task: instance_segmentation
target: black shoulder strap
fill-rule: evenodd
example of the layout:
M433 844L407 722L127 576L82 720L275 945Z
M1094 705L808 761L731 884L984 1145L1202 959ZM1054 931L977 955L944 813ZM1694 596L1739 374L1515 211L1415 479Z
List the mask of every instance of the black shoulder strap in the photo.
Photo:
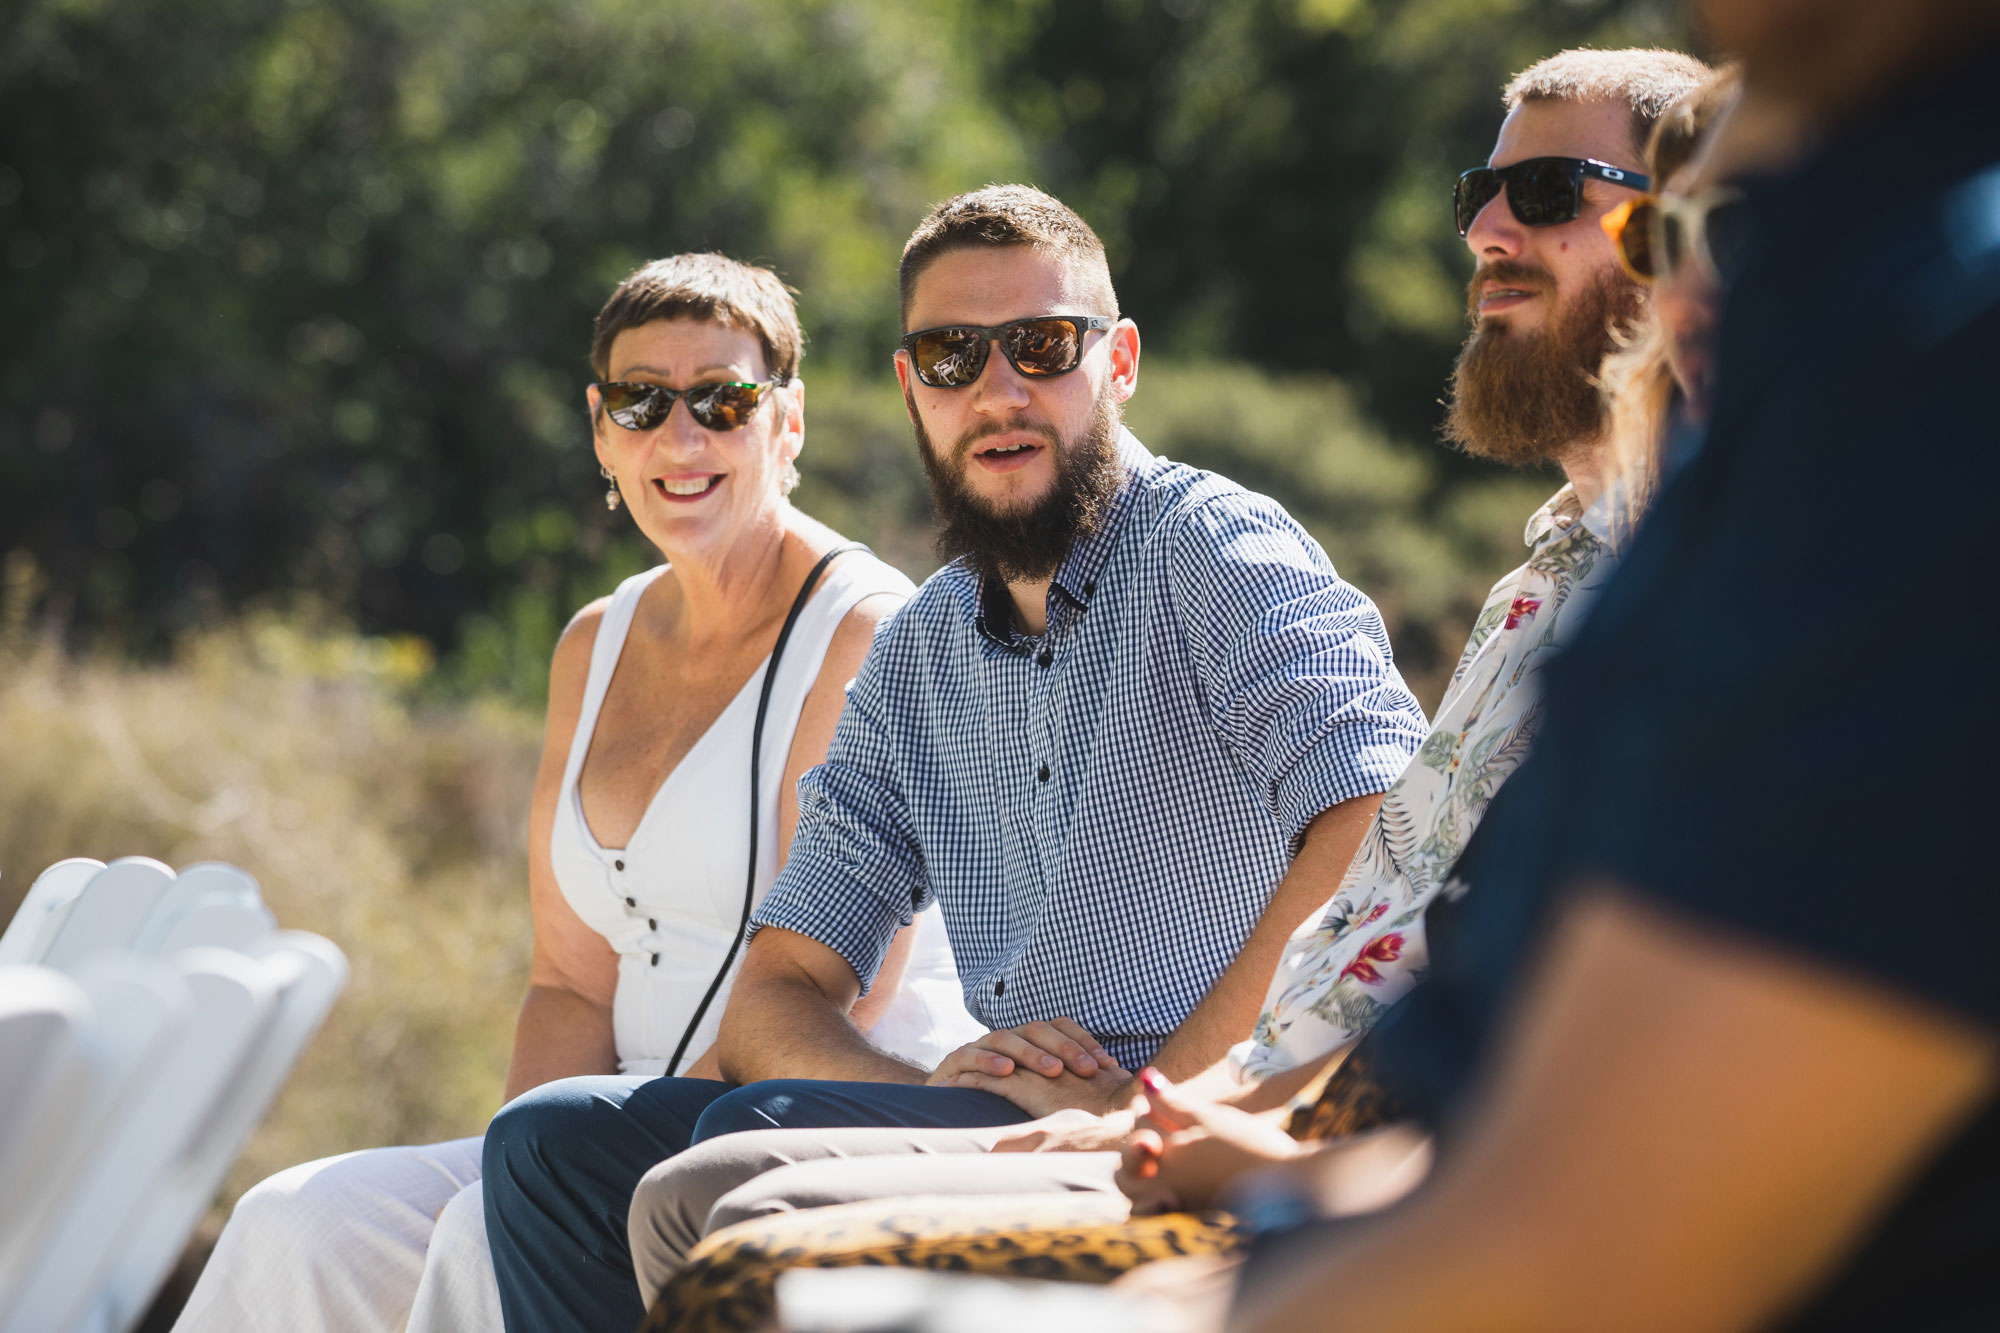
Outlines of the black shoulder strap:
M769 704L782 655L793 630L825 570L840 555L870 549L856 542L834 547L822 556L806 577L783 624L767 664L754 722L750 758L749 824L749 855L740 925L722 963L685 1030L665 1071L669 1077L677 1073L694 1038L740 951L753 905L759 850L761 745Z

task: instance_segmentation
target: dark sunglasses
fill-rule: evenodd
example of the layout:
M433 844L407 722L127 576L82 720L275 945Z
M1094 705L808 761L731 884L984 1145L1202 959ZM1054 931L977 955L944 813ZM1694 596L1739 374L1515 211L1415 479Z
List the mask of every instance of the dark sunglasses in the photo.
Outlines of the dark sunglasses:
M912 333L902 338L899 345L909 354L917 378L927 386L938 388L966 387L978 381L987 363L991 346L997 343L1003 355L1019 374L1031 378L1049 378L1072 372L1081 363L1083 338L1090 331L1112 328L1117 320L1102 316L1043 316L1017 320L998 326L945 326Z
M1693 196L1668 195L1624 202L1606 214L1600 223L1613 240L1622 264L1633 277L1648 282L1668 278L1690 260L1711 284L1722 287L1733 276L1744 246L1746 222L1740 191L1724 188Z
M781 374L764 383L730 382L700 384L683 390L655 384L635 382L603 382L592 385L598 390L607 416L616 424L631 431L650 431L666 421L676 400L684 398L691 416L703 428L714 431L730 431L742 427L754 413L766 392L787 382Z
M1504 189L1514 218L1525 227L1546 227L1574 221L1581 212L1584 181L1592 177L1643 192L1651 187L1648 177L1596 160L1553 156L1526 159L1501 168L1479 167L1460 174L1454 193L1455 220L1459 234L1464 237L1481 211Z

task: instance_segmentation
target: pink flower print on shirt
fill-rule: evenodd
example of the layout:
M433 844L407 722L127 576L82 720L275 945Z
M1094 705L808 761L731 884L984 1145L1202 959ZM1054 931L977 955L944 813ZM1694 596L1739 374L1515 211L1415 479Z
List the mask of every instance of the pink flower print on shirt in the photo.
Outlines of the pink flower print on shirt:
M1542 599L1518 596L1513 599L1503 625L1503 629L1510 630L1517 628L1536 614L1542 605Z
M1387 901L1377 901L1364 912L1361 908L1349 907L1343 901L1329 915L1337 922L1335 936L1337 938L1372 923L1384 916L1390 907Z
M1375 964L1393 962L1399 959L1406 939L1401 933L1388 933L1377 938L1364 947L1342 970L1341 977L1351 976L1365 984L1381 984L1385 978Z

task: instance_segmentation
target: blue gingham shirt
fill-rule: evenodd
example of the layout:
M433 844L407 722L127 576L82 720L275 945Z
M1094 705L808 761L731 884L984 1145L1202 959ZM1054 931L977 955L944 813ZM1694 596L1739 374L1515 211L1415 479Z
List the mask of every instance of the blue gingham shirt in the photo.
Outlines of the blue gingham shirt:
M896 930L935 898L940 903L970 1013L993 1028L1071 1016L1130 1069L1147 1062L1234 959L1288 868L1306 824L1338 802L1388 789L1427 735L1426 719L1397 672L1377 607L1338 576L1321 547L1276 503L1216 475L1155 458L1127 432L1118 446L1128 477L1096 535L1076 543L1052 580L1044 635L1014 632L1005 587L983 585L962 561L943 568L882 628L854 683L826 760L799 782L799 822L786 866L751 921L808 935L843 955L866 985L876 975Z

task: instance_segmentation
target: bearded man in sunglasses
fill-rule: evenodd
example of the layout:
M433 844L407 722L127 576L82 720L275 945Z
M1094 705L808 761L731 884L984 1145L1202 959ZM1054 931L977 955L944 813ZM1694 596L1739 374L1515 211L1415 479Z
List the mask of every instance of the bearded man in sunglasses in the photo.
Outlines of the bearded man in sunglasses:
M1504 92L1507 115L1488 165L1462 174L1454 198L1457 227L1478 262L1466 294L1473 327L1453 373L1445 435L1470 454L1517 466L1553 461L1564 467L1580 511L1589 509L1610 481L1606 405L1595 379L1604 358L1640 314L1641 290L1622 268L1599 222L1607 212L1647 191L1642 149L1653 120L1709 73L1702 63L1673 51L1574 51L1551 57L1517 75Z
M646 1169L702 1140L762 1128L876 1127L886 1133L962 1131L966 1152L986 1147L997 1130L1063 1106L1109 1112L1131 1101L1134 1070L1150 1062L1179 1077L1210 1066L1247 1034L1287 936L1333 893L1381 799L1425 736L1425 717L1397 673L1380 615L1279 505L1214 475L1152 457L1120 424L1120 406L1137 389L1140 338L1119 312L1099 238L1061 202L1028 187L996 186L944 202L916 229L901 263L904 336L895 363L937 508L944 567L882 631L855 682L826 762L803 778L789 861L758 908L717 1046L725 1080L656 1079L617 1105L548 1085L503 1109L487 1135L485 1190L502 1305L509 1328L631 1327L643 1315L626 1238L627 1203ZM945 919L969 1010L994 1030L929 1070L874 1047L847 1017L901 926L934 901ZM1002 1096L963 1080L1013 1075L1017 1066L1036 1075Z

